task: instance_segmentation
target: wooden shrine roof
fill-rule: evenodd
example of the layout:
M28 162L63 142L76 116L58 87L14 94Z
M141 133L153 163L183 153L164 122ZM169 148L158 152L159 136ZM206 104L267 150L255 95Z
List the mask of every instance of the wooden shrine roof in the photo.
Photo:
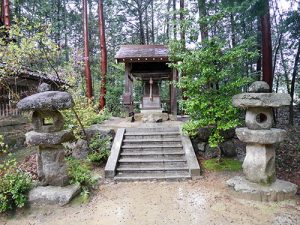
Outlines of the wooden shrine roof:
M121 45L121 46L115 57L118 63L119 62L169 62L168 51L168 47L164 45Z

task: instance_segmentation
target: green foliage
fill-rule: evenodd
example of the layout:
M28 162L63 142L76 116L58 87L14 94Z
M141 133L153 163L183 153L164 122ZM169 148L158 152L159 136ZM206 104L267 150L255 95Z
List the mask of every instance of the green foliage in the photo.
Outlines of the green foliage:
M90 126L94 124L99 124L103 122L105 120L109 119L111 116L107 109L103 109L103 110L99 112L98 109L98 105L88 103L86 98L82 96L74 98L75 103L75 107L74 108L83 126L86 127ZM81 128L76 117L71 109L63 111L63 113L65 120L65 125L67 129L73 129L77 135L79 135Z
M241 170L242 166L242 163L238 160L224 158L219 160L217 159L213 159L205 160L203 164L204 168L208 170L215 171L237 171Z
M92 176L92 172L91 167L87 162L75 159L70 157L70 158L67 159L68 170L68 174L70 177L70 184L77 184L81 185L83 192L81 193L87 194L96 181Z
M92 150L92 151L88 156L88 160L92 162L97 162L99 163L107 160L109 156L110 152L109 150L110 146L110 143L111 139L107 137L103 138L100 138L99 135L96 135L95 137L90 140L89 146Z
M215 147L224 140L220 133L236 126L239 124L239 110L233 107L231 102L232 96L242 91L242 87L252 80L245 76L243 67L247 60L249 61L255 59L257 55L252 49L254 49L254 40L251 39L247 40L233 48L226 47L225 43L219 39L215 38L198 44L195 49L189 50L183 48L180 42L174 42L170 45L172 61L179 61L182 63L173 63L172 66L179 70L182 75L179 80L178 85L183 90L183 95L187 99L182 101L182 105L185 111L190 117L190 121L185 124L184 130L192 136L196 134L198 128L212 125L213 129L209 141L210 147Z
M17 207L20 208L26 204L27 200L27 192L30 190L32 182L30 176L21 171L17 169L16 164L16 160L9 153L8 159L0 164L0 213L12 210ZM7 147L3 143L3 136L0 135L0 153L3 154L7 153Z
M29 67L32 69L41 69L48 65L48 60L52 58L58 57L58 46L53 42L49 38L50 31L49 27L40 25L39 23L29 25L29 23L26 19L19 21L16 18L10 29L8 39L4 38L0 39L0 61L4 63L0 69L0 77L9 74L14 74L19 73L22 67Z

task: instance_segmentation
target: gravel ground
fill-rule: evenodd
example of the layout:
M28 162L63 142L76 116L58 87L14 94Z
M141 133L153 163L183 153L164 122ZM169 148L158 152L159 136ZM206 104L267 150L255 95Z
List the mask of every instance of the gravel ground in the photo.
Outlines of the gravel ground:
M0 225L35 225L39 224L56 225L80 224L85 225L153 225L171 224L182 225L192 225L209 224L224 225L228 224L259 225L265 224L280 225L296 225L300 224L300 212L299 195L293 200L276 203L263 203L243 200L235 197L233 192L226 186L225 181L237 173L207 173L206 176L198 180L191 181L171 182L144 182L122 183L102 183L97 190L95 190L89 202L81 204L72 204L63 207L55 206L33 206L29 209L22 210L18 211L15 215L7 217L0 217Z

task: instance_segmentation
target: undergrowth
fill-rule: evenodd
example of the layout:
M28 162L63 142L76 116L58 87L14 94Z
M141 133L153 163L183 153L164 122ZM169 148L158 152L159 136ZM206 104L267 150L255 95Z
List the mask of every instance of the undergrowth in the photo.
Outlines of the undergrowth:
M226 158L223 158L219 160L215 158L213 159L206 160L203 162L203 166L206 170L215 171L237 171L241 170L242 166L242 163L238 160Z

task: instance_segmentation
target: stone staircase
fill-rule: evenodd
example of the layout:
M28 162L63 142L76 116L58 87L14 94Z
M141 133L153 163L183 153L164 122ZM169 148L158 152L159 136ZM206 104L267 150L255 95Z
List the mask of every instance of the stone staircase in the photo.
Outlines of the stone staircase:
M134 128L118 129L112 148L111 155L105 169L105 174L107 178L112 178L117 181L146 180L175 180L190 179L194 176L200 176L200 169L191 143L188 137L181 134L178 127L158 127L156 128Z

